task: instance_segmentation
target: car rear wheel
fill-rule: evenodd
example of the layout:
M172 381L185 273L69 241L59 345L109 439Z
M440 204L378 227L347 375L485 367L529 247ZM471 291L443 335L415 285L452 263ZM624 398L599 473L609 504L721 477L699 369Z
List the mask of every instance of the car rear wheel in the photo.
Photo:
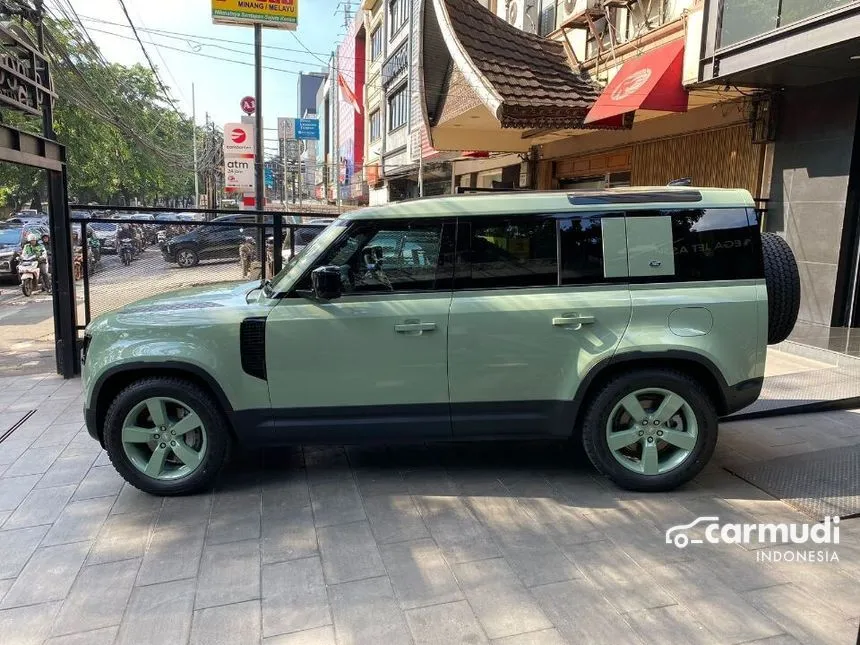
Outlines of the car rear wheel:
M181 248L176 251L176 260L178 265L182 268L189 268L195 266L199 263L199 257L196 251L190 248Z
M700 472L712 456L718 433L717 415L713 403L697 382L682 373L671 370L637 370L618 376L600 390L587 409L583 421L583 445L594 467L622 488L639 491L668 491L686 483Z
M104 432L105 447L115 468L124 479L140 490L157 495L180 495L202 491L211 486L226 458L229 440L226 422L216 403L206 391L186 381L170 378L149 378L132 384L119 393L109 408L105 419Z

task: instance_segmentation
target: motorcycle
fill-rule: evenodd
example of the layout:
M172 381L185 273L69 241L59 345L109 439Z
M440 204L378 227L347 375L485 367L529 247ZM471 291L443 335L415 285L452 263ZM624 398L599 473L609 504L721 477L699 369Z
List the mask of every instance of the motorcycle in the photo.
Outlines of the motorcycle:
M129 238L122 238L120 241L120 250L119 248L121 262L125 267L130 265L134 255L135 243L133 239Z
M25 297L29 297L38 290L45 293L51 293L50 282L48 281L47 264L46 259L46 274L42 275L37 258L30 260L20 260L18 264L17 269L21 283L22 292Z
M160 248L166 244L167 240L167 232L164 230L159 230L157 233L156 242Z

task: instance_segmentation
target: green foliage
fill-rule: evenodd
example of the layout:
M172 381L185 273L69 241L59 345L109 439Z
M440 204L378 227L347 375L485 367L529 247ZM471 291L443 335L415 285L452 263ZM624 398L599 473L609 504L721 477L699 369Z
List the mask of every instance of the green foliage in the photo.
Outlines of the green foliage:
M46 52L51 62L54 86L58 94L54 107L54 125L58 140L66 146L70 198L77 202L126 203L135 198L146 204L186 198L193 196L192 138L195 130L191 120L166 102L152 70L141 65L125 66L106 62L94 45L69 24L52 22L46 28ZM45 194L43 172L0 163L0 200L13 209L24 207ZM34 132L41 132L39 120L3 110L3 121L11 125Z

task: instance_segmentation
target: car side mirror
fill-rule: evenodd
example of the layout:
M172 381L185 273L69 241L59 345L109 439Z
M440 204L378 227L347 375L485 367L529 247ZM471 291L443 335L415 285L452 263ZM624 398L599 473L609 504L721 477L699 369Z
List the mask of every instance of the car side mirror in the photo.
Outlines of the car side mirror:
M343 286L341 276L340 268L336 266L323 266L314 269L311 273L312 284L314 295L317 299L324 300L331 300L340 297L343 291Z

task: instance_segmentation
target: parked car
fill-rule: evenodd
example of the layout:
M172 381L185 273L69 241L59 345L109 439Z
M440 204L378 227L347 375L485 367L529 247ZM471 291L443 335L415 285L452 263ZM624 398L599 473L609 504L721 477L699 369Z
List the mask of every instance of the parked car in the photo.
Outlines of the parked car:
M17 266L21 250L29 234L34 233L39 237L50 232L46 226L35 224L20 224L5 222L0 224L0 277L18 277Z
M677 188L475 195L418 200L352 211L326 227L272 283L210 286L155 296L99 317L86 328L82 352L86 423L90 434L104 446L117 471L134 486L154 494L182 494L211 488L231 443L272 445L407 441L566 438L579 444L598 470L622 488L663 492L685 483L700 472L715 450L719 418L754 403L762 388L767 345L786 339L797 318L800 291L796 262L784 239L762 233L752 197L744 190Z
M194 226L189 232L170 238L161 250L165 261L177 264L183 268L195 267L201 260L222 259L237 259L239 245L244 239L243 225L256 222L256 215L235 214L216 217L211 223ZM272 220L271 216L267 216L265 222L271 226ZM271 229L267 229L267 234L271 234ZM229 227L225 224L236 224Z
M119 224L113 222L97 221L88 223L88 228L93 230L100 243L102 253L112 254L116 254L118 249L117 238L120 226Z

